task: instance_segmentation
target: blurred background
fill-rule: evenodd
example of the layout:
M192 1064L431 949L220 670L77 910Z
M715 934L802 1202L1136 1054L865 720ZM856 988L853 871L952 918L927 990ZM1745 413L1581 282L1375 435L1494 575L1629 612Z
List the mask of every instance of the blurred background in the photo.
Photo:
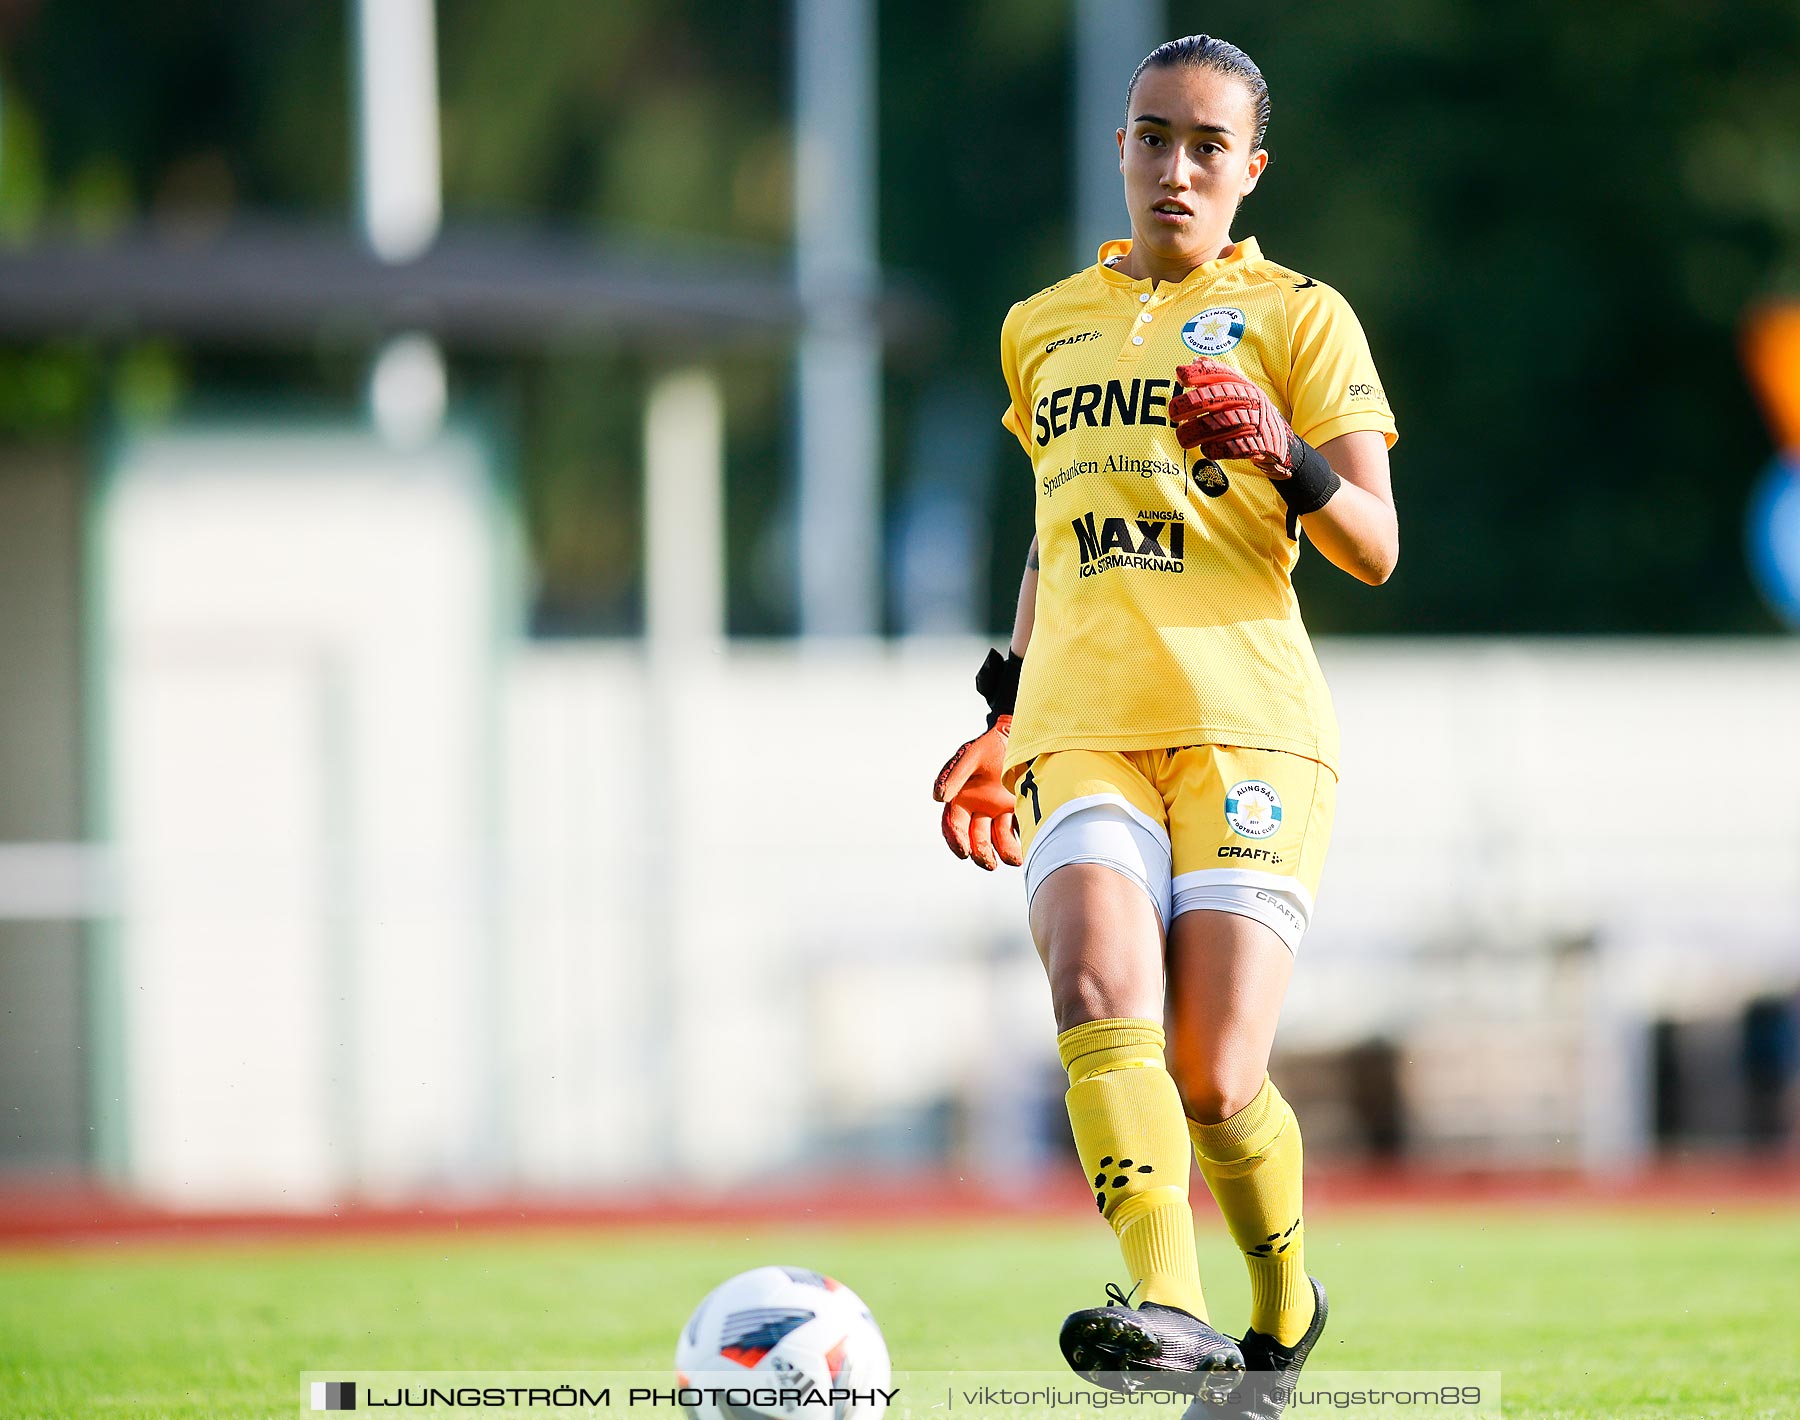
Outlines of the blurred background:
M629 1197L649 1173L700 1190L860 1177L1060 1178L1070 1170L1052 1023L1015 873L984 876L943 852L928 783L979 718L972 671L1008 622L1033 515L1027 465L999 425L998 329L1006 310L1126 233L1112 137L1134 63L1164 37L1207 29L1247 48L1273 87L1272 168L1239 221L1276 259L1339 286L1363 319L1402 429L1393 467L1406 553L1391 584L1371 590L1304 555L1299 590L1344 722L1345 776L1333 856L1286 1015L1274 1073L1304 1119L1313 1163L1381 1176L1547 1170L1620 1181L1686 1161L1800 1158L1800 454L1800 335L1781 298L1800 292L1800 12L1790 2L1332 6L1135 0L769 0L0 2L0 1198L76 1189L180 1209L320 1209L348 1199Z

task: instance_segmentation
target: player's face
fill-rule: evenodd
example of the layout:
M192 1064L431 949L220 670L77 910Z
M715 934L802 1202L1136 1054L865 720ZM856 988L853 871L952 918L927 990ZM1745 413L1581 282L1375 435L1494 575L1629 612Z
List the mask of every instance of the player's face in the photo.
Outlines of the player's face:
M1210 69L1177 65L1145 71L1132 94L1128 127L1118 131L1125 191L1135 243L1164 263L1196 265L1215 256L1228 237L1232 216L1239 201L1253 189L1268 160L1267 152L1254 147L1255 120L1252 95L1242 79Z

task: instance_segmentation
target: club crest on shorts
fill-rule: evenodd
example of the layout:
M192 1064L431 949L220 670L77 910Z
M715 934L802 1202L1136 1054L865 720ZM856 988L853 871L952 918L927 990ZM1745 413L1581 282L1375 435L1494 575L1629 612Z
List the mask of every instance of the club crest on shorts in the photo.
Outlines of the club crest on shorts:
M1236 307L1213 307L1199 313L1187 321L1182 328L1181 334L1184 344L1196 353L1207 356L1217 356L1230 350L1238 344L1244 335L1246 324L1244 312Z
M1271 785L1261 780L1244 780L1227 789L1224 805L1225 819L1234 833L1243 837L1257 840L1269 838L1280 830L1282 818L1282 807L1279 795Z

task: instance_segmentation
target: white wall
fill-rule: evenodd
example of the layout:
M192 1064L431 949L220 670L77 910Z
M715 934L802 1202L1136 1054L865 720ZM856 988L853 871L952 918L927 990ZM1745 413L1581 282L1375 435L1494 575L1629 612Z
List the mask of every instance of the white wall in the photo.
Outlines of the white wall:
M484 450L459 435L401 454L360 433L249 433L223 429L143 435L123 447L98 509L103 815L121 865L117 928L109 933L122 1022L123 1153L130 1178L147 1194L173 1203L315 1204L354 1188L381 1194L481 1177L498 1158L491 885L496 620L505 558L495 541Z

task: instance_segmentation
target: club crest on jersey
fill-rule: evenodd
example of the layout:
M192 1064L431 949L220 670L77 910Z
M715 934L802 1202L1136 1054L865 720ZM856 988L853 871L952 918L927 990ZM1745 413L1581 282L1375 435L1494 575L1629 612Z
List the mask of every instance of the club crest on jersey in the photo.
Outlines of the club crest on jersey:
M1252 839L1267 839L1279 831L1282 818L1281 800L1273 787L1264 781L1247 780L1239 782L1227 790L1224 805L1224 816L1232 831L1239 836Z
M1245 332L1246 320L1243 310L1233 307L1213 307L1199 313L1185 323L1181 333L1184 344L1196 353L1207 356L1217 356L1234 348L1241 340Z

